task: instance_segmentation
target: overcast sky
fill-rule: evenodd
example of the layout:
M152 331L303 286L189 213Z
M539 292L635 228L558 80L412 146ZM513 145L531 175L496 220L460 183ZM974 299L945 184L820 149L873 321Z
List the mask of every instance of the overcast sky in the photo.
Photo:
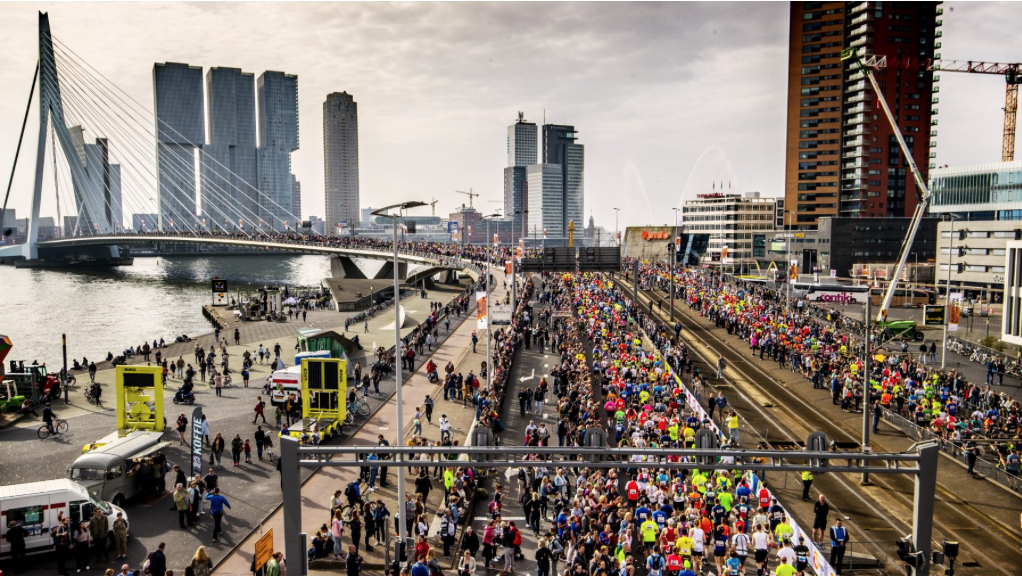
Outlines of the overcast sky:
M667 223L683 198L710 190L712 181L730 181L733 192L755 190L769 196L783 196L788 3L564 3L318 3L2 3L0 11L0 176L8 178L37 54L37 10L49 11L53 34L136 99L152 107L152 64L168 61L241 68L247 72L280 71L299 75L300 149L293 156L293 170L302 184L304 216L323 215L322 102L330 91L353 93L359 108L361 206L438 198L437 214L446 214L468 199L453 190L476 190L476 207L491 211L501 206L507 127L522 110L528 120L573 124L586 148L585 209L603 225L614 228L614 207L621 208L621 224ZM938 163L955 165L999 161L1005 84L1001 77L943 73L940 84ZM1022 3L944 2L942 54L945 59L1020 61L1022 56L1017 27L1022 20ZM24 217L29 205L38 115L32 113L10 203ZM52 200L43 213L53 215Z

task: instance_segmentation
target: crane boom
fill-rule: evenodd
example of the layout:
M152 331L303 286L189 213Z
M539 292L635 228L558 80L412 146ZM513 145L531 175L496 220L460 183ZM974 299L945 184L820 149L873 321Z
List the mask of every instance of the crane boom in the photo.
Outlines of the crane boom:
M454 192L467 195L470 199L470 207L474 207L473 204L473 198L481 195L478 193L474 193L471 187L468 192L457 190Z
M853 48L841 52L841 60L854 60L869 80L874 91L892 128L902 153L905 157L917 186L922 192L920 200L917 204L910 223L909 229L904 240L892 279L886 291L877 316L877 322L885 319L916 235L931 198L931 194L917 166L882 92L877 84L873 74L873 67L866 67ZM885 59L881 58L876 62L875 67L882 67L886 65Z
M970 61L938 60L929 64L928 70L935 72L940 71L1000 75L1005 77L1006 84L1002 146L1002 162L1014 161L1017 110L1018 104L1018 88L1022 80L1022 63L1005 63Z

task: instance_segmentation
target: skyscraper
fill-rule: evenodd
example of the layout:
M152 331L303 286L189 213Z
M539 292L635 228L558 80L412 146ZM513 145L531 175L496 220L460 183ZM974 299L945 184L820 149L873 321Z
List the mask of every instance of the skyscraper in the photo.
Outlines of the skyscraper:
M519 233L530 226L528 216L523 212L528 210L527 177L527 171L526 167L537 163L537 127L535 123L525 122L524 113L519 112L517 121L508 127L507 144L507 166L504 170L504 212L505 216L513 217L513 226Z
M206 98L209 127L209 140L203 147L202 178L201 188L202 214L219 225L229 221L228 229L233 229L240 219L246 228L259 224L259 194L255 187L258 182L256 154L255 84L253 75L234 68L213 67L206 72Z
M158 166L157 193L159 201L159 230L189 229L197 211L195 175L195 152L205 139L203 103L202 68L179 63L156 63L153 70Z
M291 164L291 153L299 148L298 95L298 85L297 76L267 70L257 80L257 93L259 140L257 159L260 200L260 217L267 221L269 226L277 230L296 228L298 216L292 213L293 199Z
M940 21L936 19L938 2L859 2L792 2L790 11L785 206L798 215L784 220L791 225L814 228L820 216L873 217L911 217L919 195L889 123L868 80L851 60L841 61L842 49L854 49L860 58L886 57L887 66L876 70L875 77L926 180L929 154L933 75L926 70L926 61L933 58Z
M557 236L568 237L569 222L573 222L577 230L581 230L584 225L584 145L577 144L577 132L573 126L547 124L542 127L542 142L543 162L544 166L557 166L560 172L560 186L561 220L559 228L562 232ZM546 199L547 192L544 188L542 195ZM530 189L530 206L533 195ZM544 175L544 187L548 178ZM548 227L548 235L554 236Z
M291 213L300 220L302 216L302 208L301 187L300 183L292 173L292 200Z
M68 130L73 145L77 154L75 159L80 163L84 177L84 181L74 183L74 192L76 212L75 222L84 233L116 232L122 224L121 219L122 211L120 165L110 163L109 142L107 138L96 138L94 143L86 143L85 138L85 129L78 124Z
M327 234L334 235L340 232L338 225L344 223L353 228L359 221L360 195L359 182L358 131L357 104L347 92L329 94L323 105L325 195L325 219Z
M550 239L567 237L566 221L564 217L563 188L562 170L560 165L542 164L537 164L526 167L527 189L527 203L530 211L528 221L537 228L537 236L541 236L545 230Z

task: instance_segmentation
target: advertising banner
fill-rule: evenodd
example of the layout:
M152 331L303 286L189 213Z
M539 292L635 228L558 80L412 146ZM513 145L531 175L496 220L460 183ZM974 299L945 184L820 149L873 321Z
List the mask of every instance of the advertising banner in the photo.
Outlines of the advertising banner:
M959 324L963 299L963 293L950 293L947 330L950 332L957 332Z
M193 411L191 422L191 476L203 476L202 467L203 459L202 455L203 447L202 420L202 407L196 407Z
M490 311L491 321L494 326L507 326L511 324L512 314L512 309L510 305L490 305Z
M483 291L476 292L477 304L477 329L486 329L488 324L487 311L487 292Z
M943 326L945 322L945 315L946 307L941 305L942 306L925 305L924 308L924 326Z

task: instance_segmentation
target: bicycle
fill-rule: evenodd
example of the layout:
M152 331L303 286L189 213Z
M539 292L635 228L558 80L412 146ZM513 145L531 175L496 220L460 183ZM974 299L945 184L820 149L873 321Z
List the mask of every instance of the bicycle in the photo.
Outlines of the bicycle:
M349 404L349 411L354 411L360 416L364 417L369 415L371 409L368 403L366 396L356 397L354 403Z
M63 435L67 434L69 427L66 420L58 420L53 421L53 432L50 431L49 425L43 424L38 431L38 435L40 439L45 439L51 435Z

